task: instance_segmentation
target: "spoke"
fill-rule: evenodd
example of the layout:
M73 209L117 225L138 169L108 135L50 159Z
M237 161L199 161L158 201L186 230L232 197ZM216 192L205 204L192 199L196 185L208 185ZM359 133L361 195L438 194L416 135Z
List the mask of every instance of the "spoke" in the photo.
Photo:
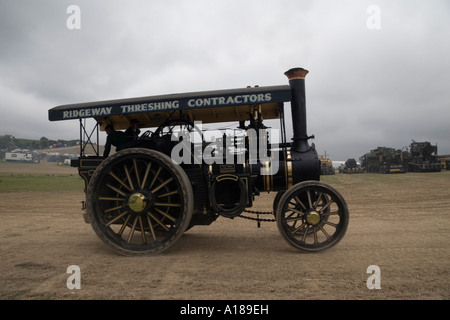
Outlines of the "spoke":
M308 189L307 194L308 201L309 207L309 208L313 208L311 198L310 192Z
M151 189L156 180L158 176L161 171L161 169L163 168L159 167L149 187L149 189Z
M106 226L109 226L110 225L122 217L129 212L126 211L124 212L107 223Z
M147 214L153 219L167 231L169 231L169 229L158 219L151 214L153 213L148 212Z
M145 234L145 231L143 225L142 219L140 215L138 216L139 220L139 223L141 230L142 239L145 244L147 242Z
M302 202L298 197L299 196L295 196L294 198L297 203L305 210L306 210L306 208Z
M337 224L333 223L323 220L322 222L325 224L329 225L336 228L337 226Z
M156 238L154 230L152 224L150 220L150 218L147 214L147 220L151 234L152 234L153 240L156 240Z
M133 164L136 177L137 185L139 186L141 185L139 176L138 171L136 159L133 159Z
M320 192L315 203L314 202L314 207L317 208L318 204L321 199L322 195L322 192Z
M125 163L124 166L124 170L126 174L128 182L129 182L129 185L132 191L134 188L129 172L127 167Z
M109 184L107 184L105 185L114 191L125 197L127 195L124 192Z
M284 219L287 221L285 222L288 222L302 220L303 218L302 216L298 216L296 217L292 217Z
M321 213L322 217L323 216L338 215L339 213L339 211L333 211L335 212Z
M108 209L104 210L104 213L106 213L117 210L122 208L124 206L118 206Z
M157 208L154 208L157 212L166 217L172 221L175 222L176 219L173 217L164 212Z
M130 243L132 236L133 236L137 221L138 221L138 216L136 216L134 220L133 224L128 237L127 242Z
M124 198L120 198L106 197L99 197L98 200L109 201L122 201L126 200Z
M124 231L129 219L130 219L130 215L128 215L127 219L126 219L118 233L120 236L122 235L123 231Z
M155 193L160 189L169 183L173 180L173 177L170 178L151 191L153 193Z
M288 207L288 211L292 211L299 214L303 215L305 213L301 211L294 208L292 208Z
M302 223L301 225L294 230L293 230L292 234L294 234L300 230L301 229L305 227L305 223Z
M110 170L109 174L115 179L124 187L128 190L131 191L132 191L129 187L112 172Z
M146 181L148 177L149 172L151 167L151 163L150 161L147 165L145 173L140 187L142 189L144 188Z
M318 226L320 229L325 235L328 240L330 236L329 235L326 231L322 226L320 223Z
M298 220L294 221L294 222L291 227L292 228L297 228L297 225L298 223L303 224L303 220Z
M306 225L306 228L302 238L302 241L305 242L307 234L308 234L309 225Z
M294 216L295 213L293 212L289 213L291 214L286 215L286 218L292 218L290 217ZM288 210L285 212L287 213L290 211Z
M318 206L322 205L322 207L324 203L329 200L330 197L326 194L323 194L322 200L320 204L318 204Z
M319 243L318 241L318 237L316 228L314 227L313 226L314 241L315 244Z
M324 205L320 211L321 212L322 212L328 208L334 201L335 200L331 199L330 200L325 206Z
M158 198L160 198L168 196L175 194L176 194L179 192L175 190L176 191L169 192L158 196Z
M171 203L156 203L153 205L158 206L173 207L181 207L181 204Z

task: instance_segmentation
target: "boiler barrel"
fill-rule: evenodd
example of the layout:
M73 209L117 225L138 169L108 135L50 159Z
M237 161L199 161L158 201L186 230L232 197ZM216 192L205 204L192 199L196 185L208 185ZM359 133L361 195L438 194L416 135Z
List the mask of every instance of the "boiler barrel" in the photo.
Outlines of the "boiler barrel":
M255 177L254 184L257 189L261 191L276 191L287 190L297 183L308 180L320 180L320 160L314 148L310 148L308 151L300 153L292 150L283 151L274 151L278 153L278 161L275 156L270 160L264 160L258 163L259 164L250 165L250 174Z

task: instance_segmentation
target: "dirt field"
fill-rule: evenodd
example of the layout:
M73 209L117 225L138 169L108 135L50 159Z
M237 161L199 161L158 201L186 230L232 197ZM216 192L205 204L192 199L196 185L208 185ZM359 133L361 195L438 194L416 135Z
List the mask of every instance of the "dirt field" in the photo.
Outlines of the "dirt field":
M117 255L98 239L89 225L84 223L80 203L84 196L83 192L24 192L0 194L1 236L1 269L0 299L219 299L276 299L299 300L322 299L419 299L448 300L450 296L450 170L439 173L384 175L371 174L326 176L321 180L332 185L344 196L350 210L350 223L345 237L337 246L319 253L299 253L284 240L273 222L264 222L259 229L255 222L239 218L231 219L220 218L210 226L193 227L173 246L162 254L152 257L125 257ZM0 163L0 171L76 174L76 169L49 163L11 166ZM66 269L72 265L79 266L81 274L81 289L68 289L66 282L69 276ZM380 267L381 289L369 290L365 281L373 274L366 272L371 264ZM261 195L252 210L264 210L270 209L275 193Z

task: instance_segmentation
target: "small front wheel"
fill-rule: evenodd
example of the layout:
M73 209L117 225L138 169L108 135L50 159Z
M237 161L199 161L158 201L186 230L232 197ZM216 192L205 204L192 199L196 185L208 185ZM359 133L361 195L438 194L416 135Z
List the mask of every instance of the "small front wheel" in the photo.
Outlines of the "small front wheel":
M347 229L349 218L348 208L342 196L334 189L326 184L316 181L306 181L297 184L285 192L279 201L277 208L276 216L278 229L285 239L293 246L300 250L313 252L324 250L338 243L343 237Z

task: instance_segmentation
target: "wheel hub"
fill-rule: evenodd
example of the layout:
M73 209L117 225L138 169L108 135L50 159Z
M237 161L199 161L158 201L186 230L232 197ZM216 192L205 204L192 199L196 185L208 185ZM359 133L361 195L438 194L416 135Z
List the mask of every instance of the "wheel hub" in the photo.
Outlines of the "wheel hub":
M306 218L307 222L311 225L315 225L319 223L320 221L320 216L319 212L315 211L316 210L311 210L306 216Z
M141 193L138 192L131 195L128 200L128 207L135 212L140 212L145 209L145 208L147 205L146 197Z

